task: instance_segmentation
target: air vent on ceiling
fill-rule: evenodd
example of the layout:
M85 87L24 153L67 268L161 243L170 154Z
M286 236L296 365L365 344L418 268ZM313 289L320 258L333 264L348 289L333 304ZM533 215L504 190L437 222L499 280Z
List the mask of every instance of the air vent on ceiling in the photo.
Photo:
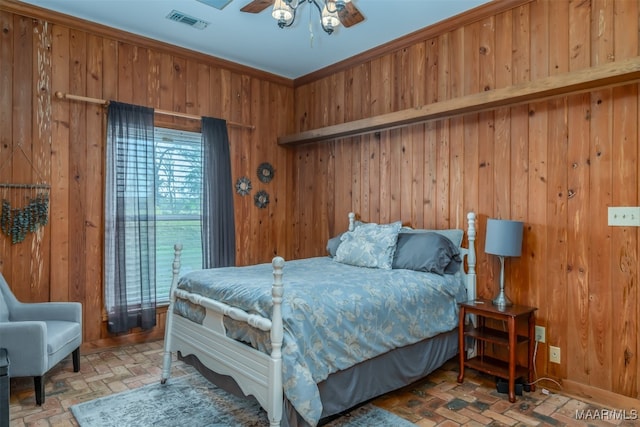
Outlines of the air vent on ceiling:
M231 2L233 0L196 0L202 3L215 8L221 10Z
M172 10L166 17L167 19L185 24L201 30L207 27L210 23L188 15L182 12L176 10Z

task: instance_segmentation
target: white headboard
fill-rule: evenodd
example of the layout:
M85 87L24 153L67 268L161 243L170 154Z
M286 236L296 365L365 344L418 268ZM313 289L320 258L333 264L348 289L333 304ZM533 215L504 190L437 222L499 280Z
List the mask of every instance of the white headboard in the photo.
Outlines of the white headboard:
M477 281L475 268L476 266L476 252L475 248L476 230L476 216L474 212L469 212L467 215L467 234L468 246L467 248L459 247L463 261L461 265L461 272L465 278L467 293L467 300L473 300L477 297L476 288ZM348 217L349 223L348 230L352 232L355 228L355 213L349 212ZM442 234L449 238L446 232L450 230L442 230ZM439 230L431 230L429 231L439 232ZM466 271L465 268L465 258L466 260Z

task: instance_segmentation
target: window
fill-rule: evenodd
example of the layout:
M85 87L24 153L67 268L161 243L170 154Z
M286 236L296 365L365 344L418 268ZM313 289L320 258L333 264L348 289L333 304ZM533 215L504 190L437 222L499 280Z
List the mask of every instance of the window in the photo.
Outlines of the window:
M235 265L235 233L229 143L225 120L202 116L201 134L154 127L154 112L152 108L121 103L114 101L108 104L107 121L105 191L104 298L107 317L107 329L112 333L123 333L137 327L147 331L157 324L157 302L167 302L172 276L173 245L177 242L183 244L183 273L195 269Z
M202 268L202 245L201 238L202 220L201 216L202 194L202 162L201 133L156 127L154 131L155 145L156 197L156 295L158 304L168 302L172 276L172 265L174 254L174 245L180 242L183 246L181 261L181 274Z

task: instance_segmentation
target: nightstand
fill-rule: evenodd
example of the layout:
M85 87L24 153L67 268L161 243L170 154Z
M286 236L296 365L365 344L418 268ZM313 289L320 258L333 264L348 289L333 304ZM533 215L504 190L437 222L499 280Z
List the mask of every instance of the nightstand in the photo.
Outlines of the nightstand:
M535 330L535 312L538 308L519 305L514 305L500 308L494 305L491 300L476 299L459 304L459 330L464 332L459 333L460 363L460 371L457 381L462 384L464 377L464 368L468 367L508 380L508 394L510 402L515 402L515 379L522 377L527 378L529 383L534 382L534 370L533 361ZM503 346L508 349L508 361L504 361L485 355L485 347L487 343ZM477 356L468 359L464 350L465 337L470 337L475 339L477 343ZM527 343L528 357L528 362L527 366L518 365L516 361L517 346ZM506 332L498 329L487 327L484 322L487 318L505 322L507 326ZM525 320L528 322L527 335L517 335L517 323ZM465 325L465 318L467 314L477 315L477 326ZM530 390L535 391L533 383Z

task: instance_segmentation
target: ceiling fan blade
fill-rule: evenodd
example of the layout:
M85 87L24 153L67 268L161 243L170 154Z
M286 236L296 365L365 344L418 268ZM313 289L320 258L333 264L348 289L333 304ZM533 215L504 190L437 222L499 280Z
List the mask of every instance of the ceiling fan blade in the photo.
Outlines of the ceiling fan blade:
M260 13L269 6L272 5L274 0L254 0L249 3L240 9L242 12L255 13Z
M343 10L337 13L339 17L341 24L345 27L350 27L364 20L365 19L361 12L357 9L353 2L348 2Z

